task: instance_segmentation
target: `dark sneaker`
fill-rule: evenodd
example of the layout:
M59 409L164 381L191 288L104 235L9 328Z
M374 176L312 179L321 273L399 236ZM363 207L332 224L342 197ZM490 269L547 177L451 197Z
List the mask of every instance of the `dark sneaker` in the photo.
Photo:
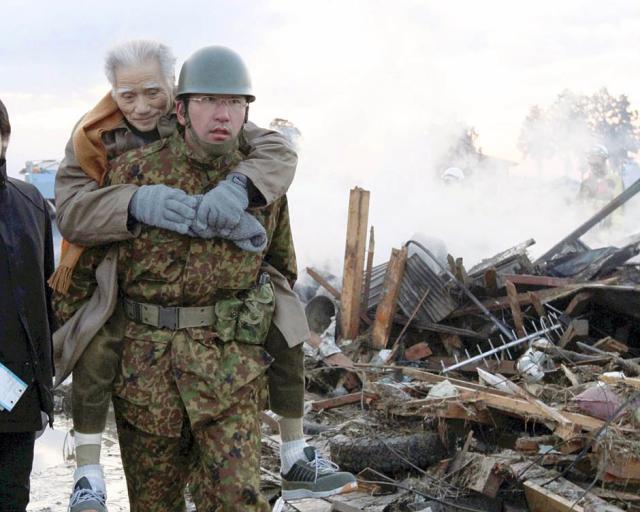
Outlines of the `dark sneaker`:
M80 512L84 511L99 512L107 512L106 503L106 496L104 492L100 490L94 490L86 477L81 477L75 484L70 498L69 507L69 512Z
M306 498L320 498L357 490L357 482L353 474L346 472L340 472L336 464L319 456L314 447L308 446L304 448L305 459L297 460L286 475L282 475L282 496L284 500L292 500Z

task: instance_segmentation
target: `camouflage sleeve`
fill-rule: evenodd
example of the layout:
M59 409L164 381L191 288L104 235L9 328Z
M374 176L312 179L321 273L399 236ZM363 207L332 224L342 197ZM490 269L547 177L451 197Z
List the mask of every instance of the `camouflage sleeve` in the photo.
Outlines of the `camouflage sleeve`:
M58 326L61 326L69 320L82 305L90 299L97 287L97 283L95 273L96 269L106 254L109 248L108 244L85 249L80 258L74 270L70 287L67 293L62 294L53 290L51 302L53 310Z
M281 205L279 209L277 223L273 233L271 241L265 257L265 261L277 269L288 281L292 289L297 277L297 263L290 222L287 199L286 196L281 199Z

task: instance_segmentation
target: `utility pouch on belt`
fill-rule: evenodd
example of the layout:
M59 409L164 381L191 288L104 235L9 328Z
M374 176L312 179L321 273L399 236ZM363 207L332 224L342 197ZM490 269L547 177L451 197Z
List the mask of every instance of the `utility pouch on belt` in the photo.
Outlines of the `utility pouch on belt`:
M264 273L260 277L258 284L254 287L245 291L238 297L220 300L215 304L216 320L216 332L222 341L236 341L249 344L264 344L275 310L275 295L273 286L270 281L268 274Z

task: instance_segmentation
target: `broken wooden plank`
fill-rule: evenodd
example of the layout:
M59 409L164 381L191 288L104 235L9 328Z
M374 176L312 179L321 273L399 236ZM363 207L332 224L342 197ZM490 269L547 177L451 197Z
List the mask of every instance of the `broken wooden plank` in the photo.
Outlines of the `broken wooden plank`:
M512 391L517 395L523 398L528 402L539 410L545 415L553 419L561 425L566 427L571 423L569 419L558 410L546 404L512 381L505 379L505 383L511 391Z
M365 391L345 395L333 398L316 401L311 403L312 410L317 411L334 408L355 403L359 403L364 400L365 402L377 399L377 395Z
M432 355L432 351L429 345L425 342L420 342L413 345L404 351L404 359L411 361L419 360L424 359Z
M321 276L317 271L310 267L306 267L306 271L309 275L311 277L334 297L336 300L341 301L341 296L340 292ZM366 315L364 311L360 311L360 319L368 325L370 325L371 321Z
M362 296L362 304L361 311L365 313L368 309L368 306L371 284L373 265L373 261L375 249L375 244L374 227L371 226L370 230L367 254L366 271L364 281L364 288Z
M405 246L401 250L393 249L391 257L387 269L383 286L382 297L377 307L372 333L372 346L377 349L384 349L386 347L391 329L396 308L408 252L408 248Z
M574 504L574 501L558 495L553 492L548 490L533 482L528 481L524 483L525 495L530 512L584 512L584 508L580 505Z
M537 464L533 464L527 460L523 462L509 462L505 464L518 480L529 484L536 496L532 499L540 499L540 505L533 505L527 500L531 511L537 512L573 512L581 507L590 512L622 512L622 509L612 505L590 492L585 493L583 488L560 476L557 471L546 469ZM544 501L544 496L538 496L537 488L540 488L550 494L550 501ZM558 497L569 501L569 508L562 508L564 501L555 499ZM574 501L581 496L584 497L571 510Z
M543 304L571 295L577 291L587 286L586 284L577 284L559 288L553 288L532 292L517 294L518 305L522 306L531 304L530 294L533 294ZM489 299L481 303L490 311L502 310L510 307L509 297L501 297L503 298ZM482 314L480 308L473 306L457 309L448 316L452 318L474 314Z
M505 286L507 293L510 305L513 320L516 332L519 338L526 336L526 332L524 328L522 313L518 299L518 294L515 285L510 281L506 281Z
M339 291L324 279L317 271L310 267L306 267L306 271L309 275L311 277L334 297L335 299L340 300L341 296Z
M577 386L582 383L581 382L578 376L568 368L565 364L561 364L561 368L563 371L565 375L570 382L572 386Z
M484 276L484 280L486 291L489 296L496 296L498 293L497 274L495 268L490 268L485 271Z
M560 424L554 431L554 435L560 438L564 441L558 448L563 454L568 454L575 453L583 449L587 441L584 435L581 435L581 428L576 424L564 425Z
M566 278L561 278L548 276L544 276L524 274L501 274L502 278L516 284L533 286L556 287L563 287L571 284L571 280Z
M613 338L613 337L608 336L597 341L593 346L607 352L616 352L622 354L629 352L629 347L625 344Z
M592 292L581 292L574 296L565 310L564 313L570 316L578 316L584 313L592 298Z
M541 445L555 445L558 441L557 437L550 435L544 435L540 436L536 436L520 437L516 440L515 445L515 449L519 451L537 453L539 450Z
M504 479L502 475L498 472L498 467L502 462L498 457L486 456L476 453L467 453L464 457L464 459L472 459L468 466L460 473L465 476L465 487L490 497L495 498ZM467 464L464 460L463 465Z
M544 412L540 407L520 398L498 395L494 392L476 391L475 398L484 402L490 407L506 412L519 417L526 417L537 418L548 421L558 422L553 416ZM582 429L588 431L593 431L601 428L604 423L603 421L589 416L566 411L562 411L562 415L569 422L577 425Z
M360 311L365 260L366 242L370 192L357 187L350 191L349 209L343 273L343 280L341 296L341 334L344 339L353 339L358 336L360 324Z
M623 383L640 390L640 378L622 376L607 374L603 374L598 377L599 380L608 384L614 384Z
M545 317L546 315L546 311L542 303L538 297L538 296L531 292L529 292L528 295L531 304L534 308L538 317Z
M511 396L510 394L468 381L456 379L451 377L447 377L413 368L393 366L384 366L381 368L387 368L395 370L401 369L403 375L419 380L435 384L442 382L446 380L450 382L455 386L461 390L484 391L501 396ZM356 367L368 366L370 365L365 365L355 364Z

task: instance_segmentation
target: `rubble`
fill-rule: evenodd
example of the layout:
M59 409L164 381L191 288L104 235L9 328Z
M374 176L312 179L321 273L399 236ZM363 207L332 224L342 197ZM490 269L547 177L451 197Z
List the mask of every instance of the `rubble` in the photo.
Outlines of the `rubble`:
M638 181L594 216L534 261L527 252L536 242L531 239L487 259L467 271L462 258L450 256L445 264L418 242L409 241L393 251L388 263L373 267L373 228L368 229L369 192L357 188L351 193L348 234L342 290L322 271L306 269L325 294L308 300L307 314L317 348L308 352L309 393L317 393L310 402L310 420L334 427L317 435L313 442L345 469L359 473L359 492L316 501L316 508L306 504L296 510L418 510L605 511L640 510L640 332L640 267L627 261L640 250L637 241L624 247L588 248L579 238L640 190Z

